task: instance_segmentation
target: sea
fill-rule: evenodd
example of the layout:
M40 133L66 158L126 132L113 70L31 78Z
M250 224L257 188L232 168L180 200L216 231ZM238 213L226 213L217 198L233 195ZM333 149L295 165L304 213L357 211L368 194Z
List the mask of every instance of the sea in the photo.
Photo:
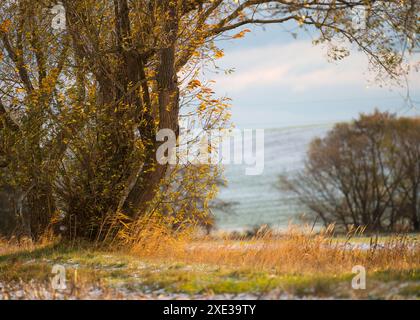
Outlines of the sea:
M301 205L296 197L290 194L282 192L278 187L279 183L279 176L284 174L291 175L304 168L304 163L308 147L311 141L317 137L323 137L334 125L330 123L291 127L264 129L264 169L262 174L251 176L245 174L245 168L250 166L243 164L239 165L231 164L226 165L224 174L227 184L220 188L219 199L230 204L228 210L213 210L216 217L216 229L228 231L251 229L266 224L275 229L286 229L290 223L297 224L302 223L301 217L308 214L307 209Z

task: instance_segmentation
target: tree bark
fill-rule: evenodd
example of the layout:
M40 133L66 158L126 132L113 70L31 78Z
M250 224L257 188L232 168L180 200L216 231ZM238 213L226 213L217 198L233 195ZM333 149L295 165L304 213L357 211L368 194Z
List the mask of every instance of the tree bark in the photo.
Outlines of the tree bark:
M159 52L159 57L160 63L157 77L159 109L159 129L172 129L175 133L177 138L179 134L179 126L178 122L179 110L179 92L177 75L176 70L176 42L178 29L177 10L177 4L161 0L160 4L162 11L168 18L165 22L165 33L168 37ZM166 173L167 168L167 164L160 164L156 158L156 154L159 144L156 140L156 133L149 119L143 119L142 124L139 130L146 143L145 163L141 171L122 208L123 212L134 218L147 213L149 208L150 203L154 198L159 190L159 186Z

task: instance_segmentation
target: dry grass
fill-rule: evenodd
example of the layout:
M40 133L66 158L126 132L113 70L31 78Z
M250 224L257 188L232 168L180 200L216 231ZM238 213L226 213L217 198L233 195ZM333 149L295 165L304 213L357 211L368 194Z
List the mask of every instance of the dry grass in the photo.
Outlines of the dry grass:
M238 295L245 294L252 298L336 297L347 298L384 298L419 297L420 271L420 245L414 236L389 236L381 238L361 237L360 232L353 232L342 238L333 237L332 228L320 233L293 227L285 233L262 232L253 237L232 240L230 236L196 237L192 230L175 233L159 223L145 225L132 237L125 236L118 246L100 248L84 244L68 245L52 240L37 244L0 241L0 283L2 298L49 299L123 299L127 298L146 299L188 297L212 298L216 295ZM56 292L50 288L51 268L55 264L66 265L69 288L64 292ZM352 269L356 265L363 265L368 273L368 291L356 291L351 289Z
M312 232L307 228L290 227L288 231L280 235L269 233L260 234L250 239L237 240L206 238L196 239L186 236L176 237L158 228L153 231L149 231L149 235L133 245L132 252L142 258L181 262L192 264L202 264L233 267L242 269L263 270L279 274L284 273L297 273L301 274L310 273L349 273L355 265L361 265L371 272L395 270L404 271L420 270L420 248L418 240L414 237L404 236L391 236L380 241L376 238L367 238L369 242L358 244L354 240L360 238L361 234L350 233L343 241L338 241L333 237L331 228L319 233Z

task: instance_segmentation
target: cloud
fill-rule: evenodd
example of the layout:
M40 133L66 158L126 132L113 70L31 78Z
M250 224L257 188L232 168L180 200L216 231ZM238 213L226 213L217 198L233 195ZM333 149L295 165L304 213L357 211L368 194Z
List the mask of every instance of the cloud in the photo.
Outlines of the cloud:
M362 53L356 52L340 63L328 63L326 56L326 49L319 46L315 46L307 41L298 41L284 45L273 45L256 48L238 50L227 54L220 63L223 68L235 68L236 72L230 75L218 75L216 79L217 89L227 90L235 93L248 90L251 88L280 87L297 92L314 89L326 86L343 86L360 85L366 83L366 76L364 72L367 68L367 60Z
M261 45L252 47L252 40L244 48L232 46L225 50L225 57L217 62L222 69L235 69L234 74L210 73L204 75L206 79L216 80L214 90L219 95L226 95L232 99L232 119L238 126L273 127L280 125L310 123L349 120L355 117L361 112L370 112L377 108L394 112L405 109L407 104L404 98L407 93L406 88L395 86L391 83L382 87L374 83L375 74L369 72L368 58L360 51L352 51L350 56L340 62L328 62L326 47L314 46L311 42L307 41L294 41L286 43ZM408 78L411 98L418 101L420 93L420 72L412 72ZM412 61L419 61L420 53Z

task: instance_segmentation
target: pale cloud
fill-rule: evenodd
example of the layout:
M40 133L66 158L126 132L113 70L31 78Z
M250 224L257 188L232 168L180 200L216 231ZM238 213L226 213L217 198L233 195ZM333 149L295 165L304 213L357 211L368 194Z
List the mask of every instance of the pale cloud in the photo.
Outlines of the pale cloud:
M327 50L320 46L315 46L306 41L297 41L286 45L273 45L257 48L241 50L229 53L221 62L222 67L229 68L235 68L235 72L230 75L221 74L216 77L216 89L232 92L239 92L248 90L252 88L273 87L280 87L297 92L314 89L326 86L346 86L366 84L368 79L365 73L368 65L366 57L361 52L353 52L350 57L338 63L328 63L326 56Z
M407 93L405 86L400 87L391 82L385 83L383 87L373 81L376 74L369 72L368 58L363 53L353 50L348 58L338 62L328 62L326 47L312 45L310 39L289 41L278 37L277 31L267 31L267 33L256 33L254 37L244 39L244 44L229 45L225 47L225 57L218 61L218 66L223 69L235 69L234 74L215 74L207 69L203 76L203 80L215 80L214 91L219 95L225 95L232 98L232 120L240 127L270 127L344 121L357 117L360 112L371 112L377 108L384 111L399 112L403 111L406 115L408 105L404 98ZM408 79L412 101L419 101L420 89L420 72L416 72L411 72ZM411 61L420 61L420 53L411 59ZM253 43L258 36L258 44Z

